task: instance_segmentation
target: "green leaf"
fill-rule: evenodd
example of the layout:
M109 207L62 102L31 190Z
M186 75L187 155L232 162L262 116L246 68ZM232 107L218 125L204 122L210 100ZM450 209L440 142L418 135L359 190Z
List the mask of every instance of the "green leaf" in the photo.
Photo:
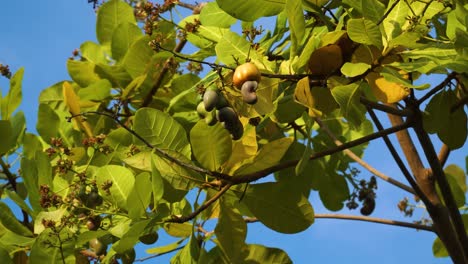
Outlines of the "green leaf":
M303 231L309 227L314 221L314 212L312 207L306 197L304 197L301 191L294 188L289 184L283 183L262 183L260 184L252 184L248 187L242 200L255 217L266 226L278 232L290 234Z
M4 226L9 230L19 235L26 236L32 236L32 232L26 227L20 223L11 210L8 205L3 202L0 202L0 221L2 224Z
M358 43L369 45L373 45L378 47L382 47L382 36L378 26L373 22L369 20L365 19L349 19L347 23L348 33L350 39Z
M5 248L1 247L0 248L0 258L2 261L2 263L7 264L14 264L14 263L10 256L8 252Z
M293 138L281 138L264 145L253 159L250 159L249 163L239 168L235 173L237 175L247 174L265 169L277 164L281 159L286 152L293 141Z
M129 73L132 78L135 78L146 73L148 67L148 63L150 62L154 52L148 44L151 39L147 36L142 36L137 40L133 42L130 47L125 54L122 60L122 64L126 71Z
M61 221L63 216L67 213L66 208L56 210L52 211L43 211L38 213L34 222L34 232L35 234L39 234L48 229L44 226L43 221L46 220L51 220L55 222L55 227L59 227L62 223Z
M152 155L154 164L161 175L164 179L168 181L172 187L178 190L189 190L205 182L203 176L197 173L190 169L181 166L172 161L170 161L163 157L156 155ZM174 152L169 152L168 154L184 163L191 165L190 160L178 153ZM165 187L165 195L167 190Z
M150 224L151 220L141 220L143 221L132 222L132 224L121 237L120 240L112 245L112 249L116 251L118 253L122 253L133 248L139 241L139 237L143 234L144 234L145 229L147 229L149 224Z
M103 100L108 99L110 96L112 85L112 84L109 80L105 79L102 79L96 82L95 82L88 86L83 89L78 90L78 96L80 97L80 101L94 101L99 102Z
M249 254L244 262L248 263L252 262L253 263L266 263L287 264L292 264L292 261L286 252L280 249L276 248L264 247L266 246L255 244L249 244L248 246Z
M26 157L26 156L21 159L21 165L22 179L24 183L28 193L28 199L34 211L38 212L42 210L42 208L39 203L39 188L37 178L38 173L36 164L34 160L34 156L31 152L33 151L24 151L32 157ZM35 143L29 135L24 138L28 138L24 141L25 147L29 142L29 146L33 147ZM34 153L36 151L34 148Z
M423 123L426 130L430 133L436 133L443 142L448 145L450 149L454 150L463 146L466 140L468 132L467 123L467 116L463 107L459 107L457 110L452 112L452 106L455 105L458 100L456 94L452 89L447 91L443 91L435 95L431 100L427 106L423 118Z
M96 28L96 32L97 38L100 43L104 45L109 45L112 39L113 33L115 29L122 23L131 23L136 24L136 20L133 13L133 8L123 1L119 0L112 0L107 2L100 6L99 11L97 17Z
M305 33L305 19L303 14L304 12L302 8L302 0L286 0L285 7L286 14L288 15L288 18L292 41L291 54L290 56L293 57L296 55L296 50L302 41L304 37Z
M107 63L107 59L106 59L104 50L101 45L98 44L91 41L87 41L80 45L81 56L88 61L94 63L94 64L101 63Z
M67 67L69 74L73 81L77 83L79 86L84 87L88 86L100 80L99 75L95 71L96 64L92 63L94 62L85 61L67 60Z
M322 202L326 208L332 211L337 211L343 209L344 201L348 199L349 195L349 191L346 180L343 176L337 174L335 171L328 169L325 175L321 175L319 182L319 196Z
M111 48L113 60L114 59L118 61L123 58L127 51L135 41L143 35L139 27L133 23L127 23L122 23L116 27L113 33L112 38Z
M27 213L34 219L36 214L32 210L28 204L26 203L24 199L20 197L20 196L17 192L6 189L5 191L8 197L14 202L23 210Z
M217 0L218 5L222 9L227 13L236 18L245 21L254 21L261 17L266 17L276 15L283 11L285 7L285 0L270 1L268 0L249 0L241 1L221 0Z
M192 146L194 157L200 162L202 166L210 170L215 171L219 169L222 164L228 160L231 155L232 149L232 141L230 136L226 129L223 128L219 123L214 126L208 126L204 120L200 120L192 129L190 132L190 139Z
M116 165L107 165L100 168L96 171L96 181L98 186L102 186L105 182L110 182L113 184L109 190L110 196L106 193L101 193L106 200L113 203L121 209L128 210L127 204L127 200L130 193L134 185L135 179L133 173L128 169L124 167Z
M215 229L215 233L218 240L218 245L224 253L229 259L231 263L243 263L243 261L247 255L247 248L245 242L246 237L247 233L247 225L239 211L236 208L222 200L220 204L220 210L221 210L218 222Z
M146 252L146 253L154 255L157 254L162 254L174 251L174 250L180 246L185 239L185 238L172 243L167 245L154 248L147 249Z
M367 18L375 23L378 23L383 16L385 11L385 5L378 1L368 0L344 0L342 4L346 4L354 8L359 11L359 13L363 15L366 19Z
M24 74L24 68L20 68L10 79L10 87L8 93L5 97L1 98L0 102L1 118L4 120L8 120L20 104L22 99L22 82Z
M41 103L38 110L38 120L36 125L36 129L41 137L46 142L50 142L52 137L57 137L60 124L60 118L51 107L47 104Z
M366 63L353 63L347 62L342 66L341 71L341 72L345 75L349 77L355 77L365 73L367 70L371 68L371 65L370 65Z
M141 108L135 113L134 128L135 132L142 137L149 143L155 147L177 151L187 158L190 158L191 154L190 145L185 131L182 126L175 121L172 117L165 113L152 108ZM140 140L135 138L135 142L141 145L142 144Z
M0 120L0 156L1 156L9 151L15 144L13 137L12 125L11 124L10 120Z
M12 126L12 130L13 138L17 145L21 143L23 137L26 130L26 120L23 112L21 111L17 111L16 114L11 117L10 120Z
M39 235L36 240L31 249L29 257L30 264L41 264L45 263L56 264L75 264L75 257L74 253L75 245L74 240L68 238L73 237L73 233L67 228L63 228L61 232L59 233L60 239L49 229Z
M151 180L153 196L153 204L155 205L159 204L160 201L164 194L164 183L161 174L154 163L153 159L151 162L152 176Z
M218 6L217 2L208 2L202 9L200 13L199 19L200 21L203 26L211 26L215 27L228 28L237 21L236 19L225 12Z
M129 211L128 213L130 218L134 220L138 220L142 217L146 216L146 211L148 208L151 199L152 191L152 187L150 178L150 174L148 172L144 172L136 175L135 182L133 188L130 193L127 200L127 207Z
M199 242L195 236L194 234L191 234L189 242L186 244L184 248L180 251L171 259L171 263L178 264L193 264L198 263L198 261L200 253L200 246Z
M357 128L365 118L365 114L366 110L364 106L360 103L361 89L364 89L363 86L368 84L364 82L360 82L358 83L353 83L346 85L336 86L331 90L332 94L336 101L340 106L341 114Z
M223 63L229 65L236 65L236 60L235 62L234 57L238 59L239 62L244 62L250 56L251 60L256 62L257 58L255 51L249 54L250 47L250 43L244 38L233 32L226 32L221 40L217 43L215 48L217 57L218 60Z

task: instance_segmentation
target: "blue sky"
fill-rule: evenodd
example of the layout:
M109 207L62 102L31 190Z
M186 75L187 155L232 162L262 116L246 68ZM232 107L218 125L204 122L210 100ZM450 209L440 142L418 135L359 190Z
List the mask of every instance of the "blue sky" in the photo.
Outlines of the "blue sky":
M74 49L87 40L96 41L95 32L95 14L91 5L85 0L75 0L61 1L53 0L33 1L17 0L15 1L2 1L0 8L0 16L2 23L0 30L0 63L8 64L13 72L25 66L25 74L23 84L23 101L20 109L25 112L29 131L34 131L38 104L38 97L41 90L59 81L70 79L66 70L66 61ZM257 223L249 225L247 242L282 248L286 251L295 263L432 263L451 263L450 259L437 259L432 256L432 243L435 237L432 233L397 227L352 221L316 219L316 223L303 233L292 235L280 234L268 229ZM397 202L408 194L379 180L379 187L377 195L377 207L372 216L406 221L396 208ZM385 173L399 180L404 181L400 173L386 150L382 150L381 141L370 146L364 159ZM310 198L316 213L328 213L321 204L317 193L312 193ZM456 163L464 167L463 150L457 154L451 155L448 163ZM162 234L156 246L177 240ZM8 83L5 78L0 78L0 88L3 95L7 92ZM167 263L171 256L157 257L158 263ZM148 256L140 246L136 258ZM361 170L363 176L371 176L368 172ZM343 209L343 213L358 214ZM415 215L421 215L418 210ZM153 263L152 259L146 263Z

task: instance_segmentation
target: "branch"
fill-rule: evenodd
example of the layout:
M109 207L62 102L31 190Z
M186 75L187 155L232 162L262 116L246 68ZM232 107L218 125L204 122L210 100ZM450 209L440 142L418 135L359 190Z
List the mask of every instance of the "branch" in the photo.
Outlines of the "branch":
M450 153L450 150L446 144L443 144L439 152L438 157L439 162L443 168L447 160Z
M401 147L412 172L420 189L428 199L427 202L423 200L430 215L434 223L434 227L439 237L442 241L447 249L453 261L457 263L466 263L467 259L462 246L458 239L457 235L452 223L446 207L442 204L436 191L434 181L430 170L425 169L419 155L407 130L403 130L395 134ZM388 116L393 126L403 123L402 117L389 115ZM421 122L421 115L415 102L413 106L415 113L419 113L419 115L415 116L416 121Z
M372 173L383 180L400 188L414 195L416 195L415 191L410 187L388 176L376 169L356 155L356 154L349 149L343 151L346 155ZM337 146L339 146L343 144L333 133L326 124L324 124L320 118L315 118L315 120L319 125L327 134L331 138L332 138Z
M364 216L355 215L335 214L315 214L314 217L316 219L336 219L351 220L369 222L383 224L388 225L405 227L419 230L423 230L433 232L435 232L434 228L431 226L413 223L379 218ZM258 218L244 218L245 223L253 223L258 222Z
M166 51L170 53L175 57L185 60L194 62L207 65L214 69L222 68L225 69L235 71L236 68L221 64L214 63L196 59L190 58L178 53L180 51L173 51L169 49L162 47L159 43L155 43L155 50L161 50ZM322 77L310 74L277 74L261 72L261 76L269 78L283 79L286 80L297 81L308 76L311 81L318 81L322 82L323 78Z
M360 97L360 102L368 108L376 109L382 111L386 113L395 115L400 116L408 116L410 113L410 111L406 109L401 110L401 109L396 108L392 107L386 105L371 101L364 97Z
M166 221L164 222L183 223L191 220L206 209L212 204L216 201L231 187L232 187L232 184L227 184L215 195L190 214L186 216L176 217L178 216L173 216L173 218Z
M406 179L410 184L418 197L420 197L424 202L428 202L428 200L424 193L419 187L406 167L403 161L396 150L389 138L388 136L383 136L385 137L382 137L387 147L400 170L403 174ZM384 129L380 121L374 112L371 108L368 108L368 111L371 118L379 131Z
M395 1L392 5L382 17L377 23L377 25L380 25L385 19L389 14L395 7L399 2L401 0L396 0L398 1Z
M145 107L149 105L152 101L153 100L153 96L157 91L161 85L163 80L165 76L168 72L170 67L171 59L172 58L168 58L165 62L162 69L150 91L143 100L143 104L139 107ZM183 38L177 45L174 49L176 52L180 52L183 48L187 42L187 40Z
M418 100L416 104L419 105L436 93L440 90L446 87L452 80L452 79L456 78L457 73L456 72L452 72L439 84L433 88L431 90Z
M466 234L466 230L455 200L442 167L440 163L431 140L428 135L424 130L422 122L422 116L418 118L419 122L413 127L431 168L433 174L440 188L445 204L449 210L449 213L456 231L456 233L465 253L465 258L468 253L468 238Z
M12 189L16 192L17 192L17 184L16 177L9 169L9 168L8 164L5 163L2 157L0 157L0 168L1 166L3 172L6 176L8 181L8 184L11 185ZM32 230L32 228L29 224L29 217L27 213L27 212L22 209L22 213L23 219L22 223L27 227Z
M310 155L309 160L313 160L343 151L343 150L351 148L384 136L390 134L403 130L409 127L409 123L405 123L386 129L377 132L360 138L355 140L344 143L342 145L319 152ZM294 166L298 164L299 160L292 160L287 162L280 164L249 174L232 177L230 182L234 184L244 183L249 182L255 181L277 171Z

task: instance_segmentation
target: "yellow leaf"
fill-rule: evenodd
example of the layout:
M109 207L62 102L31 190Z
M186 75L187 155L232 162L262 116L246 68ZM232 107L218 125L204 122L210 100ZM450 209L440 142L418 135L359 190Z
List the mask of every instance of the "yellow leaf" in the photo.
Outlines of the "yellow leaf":
M73 89L72 85L68 82L64 82L62 88L64 100L65 103L69 109L69 112L74 116L76 116L74 120L78 120L76 122L79 127L85 132L88 137L92 137L93 135L92 128L90 124L81 116L77 116L81 113L80 103L80 99L79 98Z
M405 98L410 94L408 88L403 86L403 85L392 82L387 81L383 76L376 72L370 72L366 77L367 82L368 82L375 97L380 101L384 103L395 103Z
M66 82L64 82L62 88L63 86L63 95L65 103L69 109L70 113L74 116L80 114L80 111L79 98L74 91L73 88L70 83Z

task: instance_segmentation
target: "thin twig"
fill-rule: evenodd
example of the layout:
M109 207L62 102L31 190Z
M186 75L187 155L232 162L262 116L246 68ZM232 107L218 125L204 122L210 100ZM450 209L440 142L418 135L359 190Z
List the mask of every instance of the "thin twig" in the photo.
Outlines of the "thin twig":
M410 185L416 193L418 197L420 197L427 206L430 206L431 203L429 202L424 193L420 188L409 171L406 167L402 159L398 153L390 140L388 136L383 136L382 138L387 147L400 170ZM378 130L384 129L380 121L373 110L371 108L367 108L370 116Z
M367 107L371 107L370 108L379 110L389 114L391 114L399 116L407 116L411 113L406 109L400 109L392 107L390 107L386 105L371 101L364 97L361 97L360 100L361 103Z
M417 105L423 104L422 103L440 90L446 87L452 80L452 79L456 78L456 75L458 75L454 72L452 72L439 84L433 88L427 93L417 101Z
M398 1L395 1L392 5L385 13L382 17L377 23L377 25L380 25L386 18L399 2L401 0L396 0Z
M376 176L387 182L396 186L414 195L416 195L415 191L411 187L406 185L403 183L396 180L376 169L356 155L354 152L349 149L342 150L346 155L359 164ZM319 125L325 132L335 143L338 146L343 144L333 133L326 124L324 124L320 118L315 118L315 120Z
M159 43L155 43L156 50L161 50L169 52L175 57L185 60L194 62L207 65L214 69L222 68L234 71L236 68L221 64L214 63L196 59L189 58L175 51L162 47ZM323 81L323 77L318 76L310 74L276 74L261 72L261 76L269 78L283 79L286 80L296 81L301 79L307 77L312 81Z
M8 163L7 165L1 156L0 158L0 167L2 168L2 172L6 175L8 182L8 184L12 187L13 191L17 193L17 184L16 177L9 169ZM22 220L23 225L32 230L32 228L29 224L29 216L27 212L22 209L21 212L22 210L23 222Z
M388 225L405 227L419 230L423 230L433 232L435 232L434 228L431 226L413 223L379 218L364 216L355 215L337 214L315 214L314 217L316 219L335 219L352 220L368 222L383 224ZM258 218L244 218L245 223L254 223L259 222Z
M210 199L207 201L194 211L188 215L179 217L177 216L173 216L173 218L166 221L164 222L183 223L189 221L195 218L195 217L206 209L216 201L231 187L232 187L232 184L226 184L223 188Z
M164 79L170 68L171 60L173 58L168 58L165 62L160 74L159 74L157 80L156 78L155 82L150 91L145 97L141 106L141 107L145 107L149 105L152 102L153 98L153 94L154 96L161 85ZM183 38L177 45L174 49L175 52L180 52L183 48L187 42L187 40Z

